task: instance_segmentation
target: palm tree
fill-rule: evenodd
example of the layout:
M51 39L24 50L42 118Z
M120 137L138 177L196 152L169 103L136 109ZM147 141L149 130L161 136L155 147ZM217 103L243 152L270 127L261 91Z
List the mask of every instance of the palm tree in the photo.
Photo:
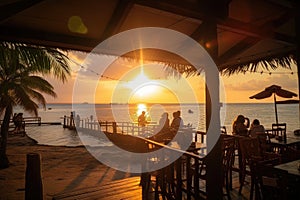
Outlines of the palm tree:
M46 107L46 101L42 94L43 93L56 97L53 86L41 76L51 74L56 78L64 82L66 81L68 75L70 75L70 70L67 57L60 51L54 48L36 46L32 45L6 42L1 42L0 45L0 115L4 115L1 127L0 150L0 168L8 167L9 162L6 153L7 139L10 119L12 115L14 106L19 105L26 111L33 113L37 116L38 103Z

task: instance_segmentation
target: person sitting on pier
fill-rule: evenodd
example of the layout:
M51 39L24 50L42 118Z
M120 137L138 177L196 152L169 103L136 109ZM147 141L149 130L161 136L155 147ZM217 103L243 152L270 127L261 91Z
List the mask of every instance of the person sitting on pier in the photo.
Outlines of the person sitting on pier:
M181 127L183 127L184 124L182 119L180 115L181 115L181 112L179 111L177 111L173 113L173 118L170 129L171 129L171 133L172 131L175 135Z
M158 142L164 142L173 138L173 135L171 134L170 127L170 121L168 117L168 113L166 112L164 112L161 116L160 120L155 132L157 133L152 137L148 138L151 139L152 139Z
M147 123L145 113L146 115L145 111L142 111L141 115L138 116L138 126L140 126L145 127Z
M15 126L14 133L24 133L25 131L25 127L23 121L24 123L23 117L23 113L19 113L16 115L14 115L13 119Z

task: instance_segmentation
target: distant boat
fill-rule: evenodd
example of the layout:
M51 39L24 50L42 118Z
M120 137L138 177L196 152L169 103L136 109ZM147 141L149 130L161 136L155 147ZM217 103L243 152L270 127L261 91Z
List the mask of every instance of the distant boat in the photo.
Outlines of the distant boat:
M190 109L189 108L188 113L192 113L194 112Z
M51 106L50 108L49 106L48 110L52 110Z

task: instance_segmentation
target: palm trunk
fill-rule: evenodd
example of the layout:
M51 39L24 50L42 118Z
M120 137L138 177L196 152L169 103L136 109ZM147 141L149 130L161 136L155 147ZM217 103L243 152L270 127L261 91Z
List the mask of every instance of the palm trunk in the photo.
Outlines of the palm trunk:
M0 169L7 168L9 165L9 161L6 154L7 140L9 127L10 119L12 112L12 106L10 105L6 107L5 113L2 125L1 126L1 130L0 153Z

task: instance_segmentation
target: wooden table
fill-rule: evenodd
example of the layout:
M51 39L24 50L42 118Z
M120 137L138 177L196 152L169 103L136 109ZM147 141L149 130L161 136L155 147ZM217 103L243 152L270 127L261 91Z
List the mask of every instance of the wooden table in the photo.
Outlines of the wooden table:
M297 160L281 164L274 166L276 168L281 169L287 171L290 175L298 177L300 180L300 170L298 169L300 164L300 159L298 160Z
M270 141L272 143L278 145L290 146L299 145L300 143L300 137L287 137L286 141L282 140L279 140L275 138L271 138Z
M292 198L293 199L300 196L300 170L298 170L299 165L300 163L300 159L298 160L296 160L274 166L274 168L275 168L287 171L288 173L287 181L288 189L288 193Z
M288 148L300 149L300 136L299 138L297 137L287 137L286 141L282 140L279 140L275 138L271 138L270 140L271 144L274 148L278 149L278 153L284 153L287 149Z

